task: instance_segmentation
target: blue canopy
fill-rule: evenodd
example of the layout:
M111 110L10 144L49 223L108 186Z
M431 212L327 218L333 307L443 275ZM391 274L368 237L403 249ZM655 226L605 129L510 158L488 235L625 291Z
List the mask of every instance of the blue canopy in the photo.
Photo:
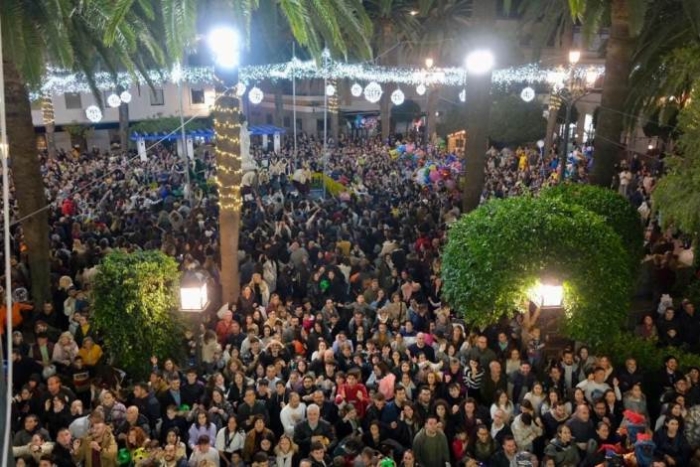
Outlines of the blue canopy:
M180 139L182 133L178 132L170 132L140 133L132 132L130 138L133 141L137 141L140 137L147 141L171 141ZM284 134L286 129L270 125L257 125L248 128L251 136L273 135L276 133ZM199 130L194 130L186 131L186 137L201 138L210 139L214 137L214 133L213 129L203 129Z
M269 135L273 135L276 133L284 134L286 129L278 127L272 125L257 125L249 127L250 135L254 136Z

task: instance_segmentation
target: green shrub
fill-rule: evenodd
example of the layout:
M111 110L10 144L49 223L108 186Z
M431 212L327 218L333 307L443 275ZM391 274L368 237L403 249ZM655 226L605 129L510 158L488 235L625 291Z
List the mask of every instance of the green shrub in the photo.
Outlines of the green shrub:
M663 368L665 356L674 355L678 360L682 370L686 370L688 367L695 366L700 367L700 355L677 348L673 347L658 347L655 342L642 339L628 332L624 332L610 337L596 347L597 355L608 355L615 365L622 367L627 358L635 358L640 366L647 372L651 372Z
M553 197L535 197L524 196L503 200L493 200L458 220L449 231L442 264L443 298L475 325L492 325L504 314L513 315L517 304L522 304L528 289L540 279L551 277L560 279L565 289L564 312L564 334L572 338L596 344L610 335L618 332L627 315L632 281L626 252L619 237L602 217L577 205L568 205Z
M101 263L94 285L94 312L93 323L97 331L104 337L105 349L114 359L114 364L123 369L133 377L143 377L148 373L150 355L177 357L180 350L182 330L177 310L177 287L179 283L179 274L176 261L159 251L149 251L129 253L113 251Z
M643 255L643 229L639 215L637 211L628 200L612 190L592 185L576 184L567 183L548 188L541 192L541 196L558 198L566 204L576 204L605 218L607 224L620 236L623 246L628 251L630 268L633 277L637 277Z

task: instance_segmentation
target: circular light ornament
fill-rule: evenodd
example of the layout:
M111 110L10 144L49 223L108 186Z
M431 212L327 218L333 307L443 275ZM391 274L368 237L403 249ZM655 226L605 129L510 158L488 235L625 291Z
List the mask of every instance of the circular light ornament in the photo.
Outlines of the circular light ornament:
M468 55L466 59L466 66L468 73L476 75L482 75L488 73L493 68L495 60L493 54L488 50L475 50Z
M107 99L107 103L111 108L115 108L120 106L122 102L122 101L118 95L113 93L109 95Z
M122 102L126 104L130 103L132 99L132 96L130 92L125 90L125 91L122 92L119 97Z
M535 91L532 87L528 86L523 89L522 90L520 94L521 99L526 102L530 102L534 99L536 95Z
M459 94L459 100L462 102L466 102L466 90L464 89L462 89Z
M541 149L545 146L545 141L543 140L538 140L537 143L536 142L538 148Z
M245 94L246 89L246 85L244 83L240 82L237 85L236 83L235 90L236 96L240 98L241 97Z
M351 94L355 97L359 97L363 94L363 89L361 85L357 83L354 83L351 88Z
M89 121L93 123L97 123L101 121L103 117L102 111L99 107L95 105L91 105L85 109L85 114Z
M336 89L334 85L330 84L328 84L325 89L325 92L328 97L335 95L336 91Z
M394 105L399 106L404 103L405 97L404 92L400 89L396 89L390 96L391 100Z
M417 92L419 96L423 96L426 92L427 89L425 85L421 83L416 88L416 92Z
M255 85L250 91L248 96L251 103L255 105L257 105L261 103L263 99L264 95L263 91L258 88Z
M378 83L373 81L365 87L364 92L365 99L371 103L376 103L380 100L383 93L381 87Z

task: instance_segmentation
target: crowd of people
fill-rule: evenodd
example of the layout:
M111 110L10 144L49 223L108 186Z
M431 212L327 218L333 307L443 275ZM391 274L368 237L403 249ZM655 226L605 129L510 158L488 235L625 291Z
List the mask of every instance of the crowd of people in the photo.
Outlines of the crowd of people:
M27 303L28 272L22 251L21 230L15 231L17 257L13 261L17 321L11 353L14 364L13 453L19 465L104 467L120 465L302 467L403 465L409 467L549 465L553 466L595 466L635 456L639 465L672 466L699 465L700 370L693 368L682 374L677 359L669 355L663 368L653 368L629 358L623 368L614 367L609 356L591 354L585 345L572 346L555 355L547 352L538 327L539 310L531 310L489 328L472 328L441 300L440 253L449 224L459 217L459 194L446 183L414 184L414 172L428 162L439 164L450 156L438 147L426 149L422 160L392 157L382 142L339 140L325 164L327 174L348 187L348 195L322 198L309 182L319 163L322 144L302 134L295 157L289 140L279 155L253 148L261 171L246 187L240 245L241 296L238 301L208 312L203 330L188 330L198 350L184 359L144 355L153 369L148 381L132 381L117 372L96 371L110 365L109 351L91 326L91 281L102 257L111 250L160 249L179 260L182 268L205 272L214 286L219 278L216 192L208 181L216 171L212 150L202 149L191 168L191 197L184 199L185 168L173 152L158 146L144 163L132 157L91 153L42 158L48 198L55 201L50 211L53 295L44 305ZM484 199L514 195L541 186L555 177L556 157L541 158L537 149L489 152ZM584 183L588 165L583 151L571 164L568 177ZM678 309L685 323L699 324L691 302Z

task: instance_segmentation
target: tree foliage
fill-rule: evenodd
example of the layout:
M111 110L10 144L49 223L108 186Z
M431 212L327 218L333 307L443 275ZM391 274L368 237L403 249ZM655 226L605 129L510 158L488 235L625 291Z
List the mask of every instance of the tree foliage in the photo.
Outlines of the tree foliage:
M654 208L659 211L662 222L666 227L672 225L697 238L700 227L700 93L697 89L698 82L696 82L695 89L691 95L690 103L679 113L679 126L682 133L678 145L681 155L666 157L667 173L662 177L652 193L652 197Z
M492 105L489 124L489 135L491 139L507 145L514 145L536 141L545 137L547 122L542 113L542 107L539 101L525 102L517 95L506 95L494 101Z
M101 263L95 282L94 295L94 315L93 322L97 330L104 338L106 349L113 358L116 365L135 377L144 376L148 369L148 360L151 355L162 356L177 356L179 350L181 325L177 312L177 289L179 274L176 262L162 252L156 250L131 253L113 251Z
M460 219L451 227L443 256L443 297L472 323L479 325L494 324L503 314L512 315L527 296L527 292L539 279L556 278L562 282L565 291L564 310L564 332L571 337L596 344L619 331L627 313L632 280L625 251L620 238L602 217L577 205L568 205L554 198L525 196L501 200L493 200Z
M636 277L643 254L643 230L639 214L629 201L612 190L591 185L575 184L562 184L542 191L540 196L554 197L566 204L574 204L603 217L608 225L618 234L622 241L622 245L627 251L630 269L632 276Z

